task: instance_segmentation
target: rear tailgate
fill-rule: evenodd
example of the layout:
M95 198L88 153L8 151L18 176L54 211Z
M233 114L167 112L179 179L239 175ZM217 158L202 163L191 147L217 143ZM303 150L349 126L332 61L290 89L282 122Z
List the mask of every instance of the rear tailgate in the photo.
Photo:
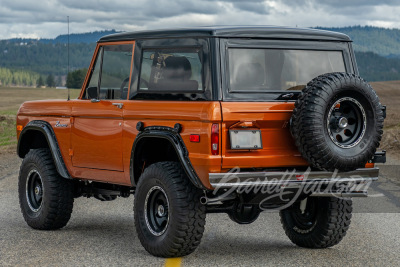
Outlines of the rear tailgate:
M301 166L307 166L308 164L301 156L295 145L289 129L289 122L294 106L294 102L221 102L223 116L222 129L222 169L229 169L237 167L244 168L292 167ZM229 130L234 130L238 131L245 130L251 130L256 131L259 129L261 132L262 148L252 149L239 149L231 147L231 139L229 134Z

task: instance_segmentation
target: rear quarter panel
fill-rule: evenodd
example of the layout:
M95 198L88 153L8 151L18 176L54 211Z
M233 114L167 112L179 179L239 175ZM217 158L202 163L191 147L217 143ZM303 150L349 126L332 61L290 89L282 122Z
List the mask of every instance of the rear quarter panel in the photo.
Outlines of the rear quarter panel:
M237 167L242 168L261 168L307 166L307 163L301 156L295 145L294 141L289 129L289 122L294 106L294 102L222 102L223 121L222 126L222 169L229 169ZM231 149L229 134L229 129L238 122L252 122L256 128L261 129L263 149L254 150L239 150Z
M124 102L123 116L124 118L123 144L124 169L129 171L131 154L133 143L138 133L136 125L139 121L143 122L145 127L152 126L165 126L173 128L176 123L182 124L182 130L180 134L189 152L189 158L201 181L206 187L211 188L208 178L210 172L221 172L221 155L212 156L211 151L211 125L214 123L221 123L221 114L220 103L216 101L206 102L158 101L142 101L130 100ZM200 135L200 143L194 143L189 140L191 134L196 134ZM125 172L126 179L130 179L129 172Z

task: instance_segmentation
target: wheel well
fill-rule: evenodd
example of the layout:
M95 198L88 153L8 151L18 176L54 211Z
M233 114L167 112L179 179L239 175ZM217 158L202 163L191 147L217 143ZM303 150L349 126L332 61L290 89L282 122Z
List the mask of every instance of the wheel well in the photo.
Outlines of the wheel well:
M145 169L152 164L158 162L167 161L171 161L180 162L178 155L175 149L169 140L162 138L152 137L147 138L143 138L136 146L134 151L132 167L135 186L137 184L140 176Z
M24 135L20 137L18 149L18 155L22 158L24 158L27 153L28 153L30 149L47 148L49 148L48 142L44 134L41 132L37 130L29 130L23 134Z

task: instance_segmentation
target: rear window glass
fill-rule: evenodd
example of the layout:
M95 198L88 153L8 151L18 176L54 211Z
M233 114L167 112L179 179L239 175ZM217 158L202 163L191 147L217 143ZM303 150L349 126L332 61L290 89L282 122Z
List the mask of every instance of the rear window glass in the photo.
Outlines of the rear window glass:
M142 54L142 59L139 84L139 91L151 93L152 92L164 93L171 92L196 92L203 91L203 68L201 50L200 48L182 48L184 49L164 50L158 49L144 50Z
M228 52L229 60L229 68L230 92L252 92L294 90L302 90L308 82L319 75L332 72L346 72L343 58L342 51L329 51L295 50L270 49L229 48Z

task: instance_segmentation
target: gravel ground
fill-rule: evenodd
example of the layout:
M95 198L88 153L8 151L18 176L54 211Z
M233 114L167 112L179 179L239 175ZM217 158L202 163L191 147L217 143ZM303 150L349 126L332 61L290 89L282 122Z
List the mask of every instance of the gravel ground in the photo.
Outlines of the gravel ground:
M354 200L354 213L351 227L343 241L333 248L317 250L299 248L292 244L285 235L279 221L278 213L262 213L257 221L250 225L238 225L229 220L226 214L208 214L206 229L201 245L194 253L184 258L182 262L182 266L256 266L260 265L283 266L398 266L400 251L400 197L399 166L396 161L389 161L389 165L381 166L381 179L371 187L370 193L373 197ZM15 154L0 154L0 266L32 265L53 266L69 266L76 265L83 266L108 265L163 266L165 261L150 255L142 248L134 230L132 209L133 198L116 200L111 202L101 202L94 199L77 198L71 220L65 228L55 231L38 231L30 229L24 221L19 209L17 193L17 178L20 161Z

